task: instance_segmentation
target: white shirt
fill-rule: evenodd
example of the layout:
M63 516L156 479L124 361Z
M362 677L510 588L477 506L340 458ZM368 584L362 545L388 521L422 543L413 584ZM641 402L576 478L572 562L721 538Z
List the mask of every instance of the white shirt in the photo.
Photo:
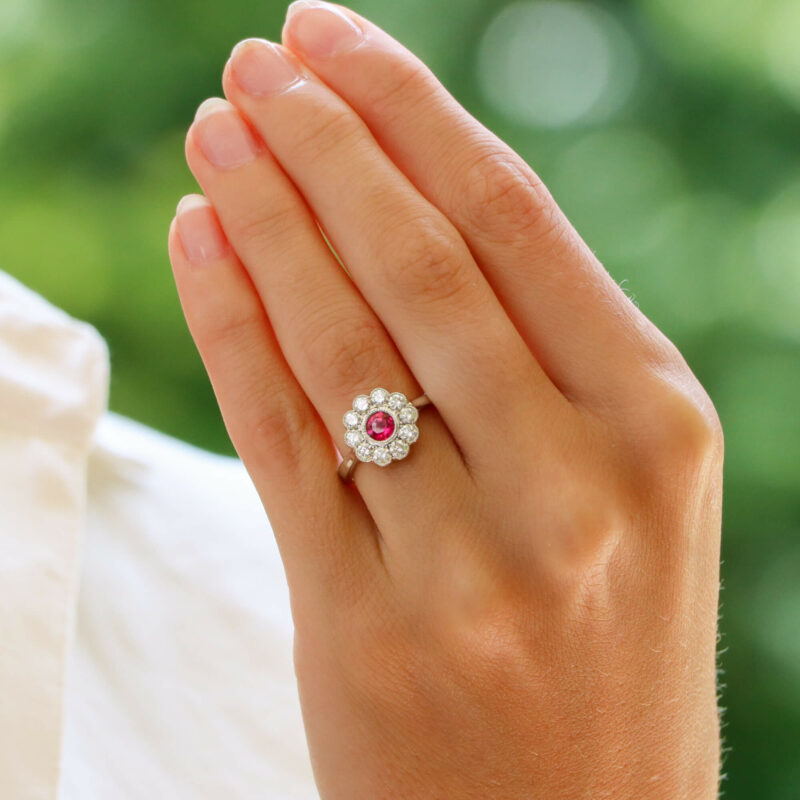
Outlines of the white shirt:
M292 625L285 576L267 517L242 463L199 450L106 411L109 358L103 341L91 327L70 318L0 272L0 799L5 800L307 800L316 799L292 666Z

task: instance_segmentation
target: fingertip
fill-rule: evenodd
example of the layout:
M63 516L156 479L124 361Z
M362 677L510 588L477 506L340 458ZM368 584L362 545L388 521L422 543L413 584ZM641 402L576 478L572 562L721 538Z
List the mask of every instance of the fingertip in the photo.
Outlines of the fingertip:
M192 122L187 129L184 141L184 155L188 166L191 170L191 162L192 152L196 145L194 138L194 122Z
M232 59L230 56L224 65L221 80L221 85L226 99L233 104L232 97L234 95L236 86L232 73Z
M175 268L176 256L186 255L182 253L182 249L179 238L177 234L177 217L174 215L169 224L167 239L167 244L168 252L173 269Z
M229 251L229 244L211 203L202 195L193 193L182 197L177 206L174 227L183 253L188 261L194 264L205 264L222 259Z
M288 7L281 38L291 42L293 46L312 58L326 58L344 54L354 49L365 41L365 32L347 8L318 0L297 0Z
M231 105L226 99L218 97L209 97L201 102L195 113L194 120L195 122L214 113L231 109Z
M179 201L176 208L176 217L179 217L183 213L196 208L211 208L211 203L204 195L197 193L190 193L183 196Z

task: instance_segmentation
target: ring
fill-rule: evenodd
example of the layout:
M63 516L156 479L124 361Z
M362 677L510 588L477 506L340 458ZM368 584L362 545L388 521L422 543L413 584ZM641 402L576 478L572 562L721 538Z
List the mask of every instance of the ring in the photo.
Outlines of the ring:
M411 445L418 440L419 432L417 425L418 409L432 402L425 394L410 402L402 392L391 392L379 387L372 390L369 394L358 395L353 401L352 408L343 415L345 430L345 443L351 448L351 452L340 464L337 471L342 481L351 482L358 462L372 462L382 467L386 466L394 460L401 460L407 456Z

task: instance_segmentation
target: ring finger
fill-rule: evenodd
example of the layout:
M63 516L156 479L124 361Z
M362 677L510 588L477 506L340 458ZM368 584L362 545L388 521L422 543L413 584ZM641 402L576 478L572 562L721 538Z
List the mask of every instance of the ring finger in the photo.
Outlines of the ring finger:
M379 386L414 397L422 391L380 322L329 250L301 196L234 107L226 101L214 98L201 104L186 141L186 156L191 169L214 207L230 243L245 266L265 308L287 362L328 428L341 453L347 453L342 418L355 396ZM451 435L434 409L424 409L420 423L423 433L410 459L390 466L389 470L365 466L356 473L359 489L380 530L387 535L393 521L410 518L414 507L409 498L442 474L453 488L462 486L467 474Z

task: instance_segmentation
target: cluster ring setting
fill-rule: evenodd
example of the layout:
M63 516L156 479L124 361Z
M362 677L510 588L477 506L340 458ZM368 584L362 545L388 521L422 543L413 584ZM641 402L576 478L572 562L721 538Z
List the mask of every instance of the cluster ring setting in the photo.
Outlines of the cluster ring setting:
M418 408L430 402L425 395L412 402L401 392L390 392L378 386L368 394L359 395L353 400L352 408L344 414L345 442L353 451L352 455L343 462L339 474L346 480L350 479L357 462L371 462L383 467L395 460L403 460L419 437L419 430L416 424L419 415Z

